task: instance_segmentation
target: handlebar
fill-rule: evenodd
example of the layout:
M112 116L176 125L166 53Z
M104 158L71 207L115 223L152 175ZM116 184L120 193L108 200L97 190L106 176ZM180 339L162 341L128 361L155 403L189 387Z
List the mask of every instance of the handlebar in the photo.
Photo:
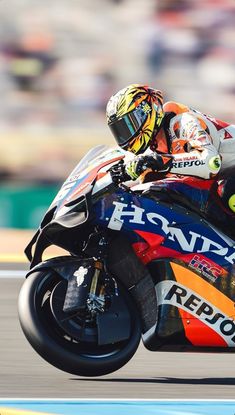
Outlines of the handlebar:
M112 179L115 184L119 184L123 182L127 181L131 179L129 175L127 173L125 168L125 164L123 159L116 164L112 166L109 170Z

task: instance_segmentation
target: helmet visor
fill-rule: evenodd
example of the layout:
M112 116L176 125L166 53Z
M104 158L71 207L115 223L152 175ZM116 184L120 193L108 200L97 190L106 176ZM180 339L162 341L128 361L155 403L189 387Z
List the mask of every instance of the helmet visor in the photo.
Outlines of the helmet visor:
M148 113L144 111L142 105L139 105L136 109L126 114L121 118L111 122L109 126L119 146L123 148L128 144L129 140L135 136L139 132L140 128L144 125L148 116Z

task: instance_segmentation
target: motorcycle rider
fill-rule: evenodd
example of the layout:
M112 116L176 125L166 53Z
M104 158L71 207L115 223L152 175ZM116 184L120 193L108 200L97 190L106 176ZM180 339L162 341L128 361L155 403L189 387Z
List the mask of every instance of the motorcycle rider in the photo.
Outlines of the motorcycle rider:
M126 166L126 172L132 180L136 179L145 171L151 170L160 174L167 175L168 173L180 175L194 176L204 179L210 179L218 176L226 169L235 166L235 126L202 113L181 103L171 101L163 104L162 92L145 85L131 84L119 91L109 99L107 106L107 119L108 125L118 145L123 149L132 152L135 156ZM235 212L235 178L230 178L218 181L218 193L230 213Z

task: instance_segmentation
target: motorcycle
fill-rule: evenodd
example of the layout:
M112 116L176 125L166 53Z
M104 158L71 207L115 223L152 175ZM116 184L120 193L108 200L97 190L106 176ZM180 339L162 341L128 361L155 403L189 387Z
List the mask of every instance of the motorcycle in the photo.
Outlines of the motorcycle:
M213 181L194 178L173 176L154 180L150 177L139 183L125 181L124 168L125 152L117 148L111 149L104 146L98 146L90 151L80 162L65 181L46 213L37 231L24 251L31 264L20 292L18 306L20 324L27 339L38 354L55 367L69 373L82 376L100 376L116 371L128 362L136 352L141 339L145 347L151 351L235 352L235 310L234 306L235 280L234 266L235 260L235 243L233 238L222 229L223 213L219 213L214 221L209 220L214 209ZM44 260L42 255L51 244L65 249L68 254Z

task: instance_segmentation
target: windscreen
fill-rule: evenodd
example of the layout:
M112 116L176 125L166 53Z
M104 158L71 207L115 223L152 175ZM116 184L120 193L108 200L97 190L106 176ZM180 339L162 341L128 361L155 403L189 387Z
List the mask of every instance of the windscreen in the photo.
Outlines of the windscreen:
M105 145L101 145L89 151L86 155L78 164L63 184L61 188L52 203L50 208L56 205L56 212L62 207L69 202L77 198L81 195L87 192L87 188L93 185L94 181L96 180L97 174L102 167L110 163L123 157L123 151L117 147L112 149Z

